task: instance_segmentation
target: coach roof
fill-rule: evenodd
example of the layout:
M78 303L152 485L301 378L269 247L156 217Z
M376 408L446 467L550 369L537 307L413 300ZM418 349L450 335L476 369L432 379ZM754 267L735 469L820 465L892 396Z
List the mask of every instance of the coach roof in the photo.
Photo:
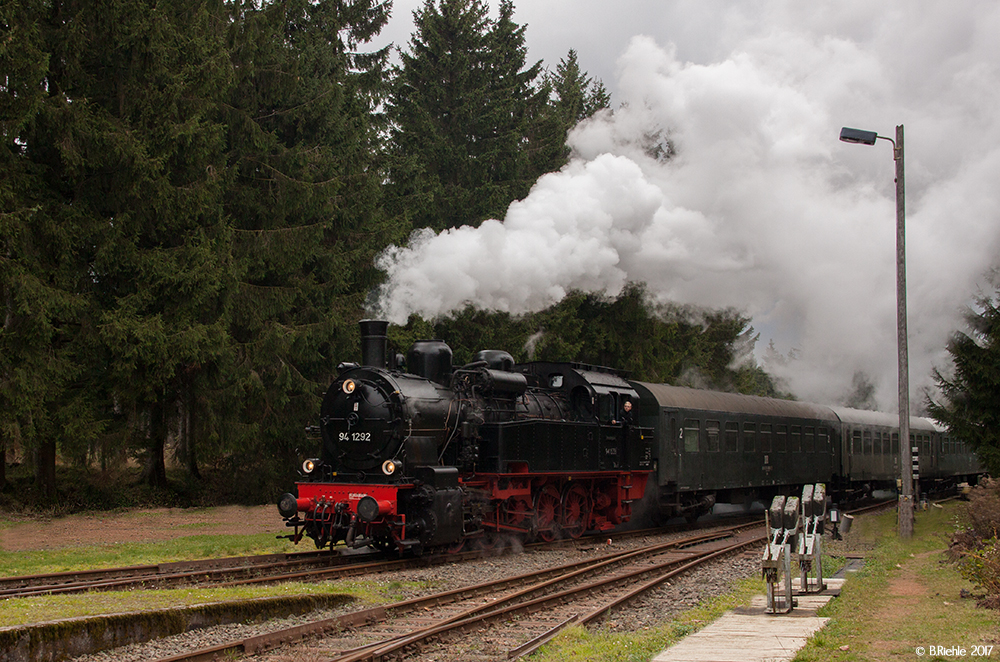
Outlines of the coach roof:
M632 382L643 396L647 393L655 399L661 408L701 410L708 412L723 412L791 418L814 419L835 422L839 419L831 407L788 400L687 388L669 385L640 382Z

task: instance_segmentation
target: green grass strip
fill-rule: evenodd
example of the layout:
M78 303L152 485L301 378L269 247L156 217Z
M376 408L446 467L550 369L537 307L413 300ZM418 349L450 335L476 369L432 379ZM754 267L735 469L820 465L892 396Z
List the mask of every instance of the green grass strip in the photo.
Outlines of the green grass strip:
M191 535L167 541L150 543L130 543L93 546L68 547L51 550L0 552L0 576L13 576L141 565L153 565L161 563L224 557L304 551L308 551L312 546L295 546L286 539L276 539L274 534L263 533L250 535Z

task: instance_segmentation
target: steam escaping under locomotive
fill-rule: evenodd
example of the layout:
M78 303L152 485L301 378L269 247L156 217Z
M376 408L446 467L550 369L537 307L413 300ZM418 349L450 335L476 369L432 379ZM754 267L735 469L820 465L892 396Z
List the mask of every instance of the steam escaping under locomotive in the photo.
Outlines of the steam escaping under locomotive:
M536 362L516 364L509 352L481 350L467 366L453 367L451 349L441 340L417 341L404 358L388 352L387 321L361 321L362 362L342 364L320 407L321 457L305 460L296 494L284 494L277 505L296 543L305 535L321 547L338 543L420 553L431 548L459 549L468 544L488 548L508 539L548 540L610 530L629 521L640 499L657 520L681 515L692 521L721 502L746 504L800 492L804 484L823 483L834 500L895 488L900 469L900 444L896 415L626 380L612 369L573 363ZM913 417L910 425L917 489L930 490L964 481L974 483L983 470L971 450L928 419Z
M487 548L508 537L547 540L613 528L631 519L632 503L642 497L653 466L653 431L636 425L630 415L620 416L625 401L639 402L632 385L612 370L576 364L538 362L516 365L509 353L496 350L480 351L470 364L454 368L451 349L441 340L417 341L405 357L406 372L387 351L387 321L362 320L362 364L342 364L320 407L321 455L302 464L305 480L297 485L298 495L286 494L279 500L279 512L294 529L293 541L307 535L320 547L344 541L350 548L363 546L419 552L432 547L458 548L470 541Z

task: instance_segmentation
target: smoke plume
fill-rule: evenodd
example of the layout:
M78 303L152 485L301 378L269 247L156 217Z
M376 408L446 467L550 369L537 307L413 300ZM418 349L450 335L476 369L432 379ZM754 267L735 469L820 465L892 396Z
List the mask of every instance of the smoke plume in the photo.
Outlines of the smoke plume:
M647 36L635 36L618 60L617 109L582 122L570 135L573 160L562 171L541 177L526 198L511 205L505 218L441 233L417 232L406 247L390 247L377 261L389 276L372 313L403 323L411 312L434 318L469 304L518 314L552 305L573 289L618 294L629 281L643 281L657 300L712 307L733 306L750 315L763 341L797 357L774 367L799 398L832 402L849 390L859 370L872 382L880 408L896 408L895 194L891 145L881 140L871 147L838 142L840 126L853 126L893 137L896 124L905 124L908 292L911 394L929 384L932 367L946 364L946 338L963 324L959 313L997 256L1000 166L999 40L1000 6L990 3L897 2L808 5L783 2L754 3L760 15L752 18L746 9L730 9L714 47L720 54L705 62L683 61L673 43Z

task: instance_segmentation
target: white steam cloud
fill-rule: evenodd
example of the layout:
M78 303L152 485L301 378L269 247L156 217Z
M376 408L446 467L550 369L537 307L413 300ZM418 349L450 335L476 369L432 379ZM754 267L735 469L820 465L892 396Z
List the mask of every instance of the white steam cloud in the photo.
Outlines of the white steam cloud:
M895 205L891 146L882 140L872 147L839 143L838 132L844 124L893 136L896 123L906 125L907 255L911 391L917 402L934 366L944 366L947 336L963 326L960 314L986 269L995 265L1000 235L1000 39L1000 5L990 2L948 4L898 0L888 3L755 3L756 19L732 9L723 21L730 54L704 64L680 61L673 46L636 36L619 60L618 110L581 123L569 136L574 158L562 171L540 178L526 199L512 204L504 220L442 232L415 233L408 246L388 249L377 262L389 274L374 313L401 324L411 312L433 317L469 305L517 313L542 309L574 289L618 294L628 281L643 281L658 300L713 307L733 306L750 315L763 340L798 356L781 374L800 398L831 402L844 395L858 369L874 378L880 407L895 408ZM676 152L671 159L654 158L667 144Z

